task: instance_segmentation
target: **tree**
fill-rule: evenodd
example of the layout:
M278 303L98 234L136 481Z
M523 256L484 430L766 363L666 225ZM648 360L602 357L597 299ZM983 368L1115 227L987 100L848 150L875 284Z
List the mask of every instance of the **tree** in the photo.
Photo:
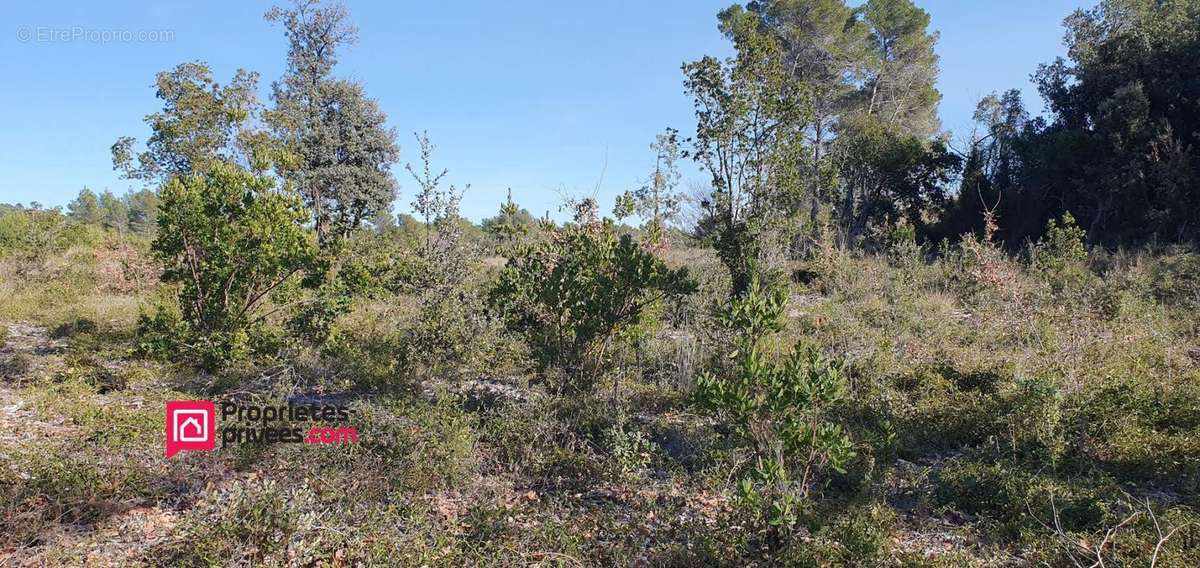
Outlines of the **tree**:
M852 10L844 0L759 0L721 12L722 29L738 46L738 38L758 33L770 37L780 44L785 70L808 98L811 117L803 131L810 147L807 156L791 165L807 192L810 223L816 223L822 208L836 212L846 241L855 242L866 224L885 221L884 217L904 208L910 220L921 216L913 207L925 205L945 189L929 187L929 182L944 183L955 169L944 142L933 138L939 130L936 108L941 96L934 87L937 77L936 34L927 33L929 15L908 0L872 0ZM904 194L910 203L900 206L886 205L889 200ZM900 165L906 168L902 174L893 170ZM899 181L903 187L888 185Z
M107 228L114 229L122 232L128 230L129 224L129 211L128 204L122 199L117 197L110 191L106 190L101 194L99 199L100 219L101 224Z
M289 42L287 70L282 80L273 84L273 96L276 106L267 116L268 122L290 155L280 168L281 175L296 187L313 213L318 240L323 246L333 239L344 238L361 225L390 210L396 191L396 183L389 166L397 161L399 154L394 131L386 127L386 116L357 82L332 78L338 50L355 42L357 30L349 23L346 9L338 4L322 7L314 0L296 0L292 9L275 7L266 13L266 20L282 22Z
M163 264L162 281L179 285L178 306L182 319L182 329L157 330L181 335L183 350L198 357L202 365L213 368L225 360L243 358L251 351L251 331L273 312L263 309L275 299L282 299L284 292L299 285L301 276L313 263L317 253L311 236L304 228L310 217L297 197L274 190L274 181L232 165L220 165L206 172L172 178L161 190L162 206L158 221L158 232L151 249ZM144 320L143 329L153 329L162 321Z
M1042 128L1040 119L1032 119L1025 108L1019 91L1013 89L1000 95L994 94L986 96L978 103L974 116L976 126L971 136L968 150L963 160L961 180L957 195L944 211L931 235L934 239L953 238L966 233L984 233L986 215L1001 215L1002 225L996 228L1001 238L1013 245L1035 230L1040 215L1027 208L1032 202L1023 184L1027 172L1026 159L1036 131Z
M125 197L129 210L129 226L131 231L145 235L153 233L157 225L157 220L160 202L157 192L147 189L137 191L131 191Z
M842 117L855 111L855 106L861 103L858 96L868 50L868 30L843 0L760 0L747 3L746 9L757 17L756 27L762 32L770 34L781 43L786 71L803 87L810 100L811 121L804 131L811 150L811 159L797 166L804 168L809 190L810 220L815 222L823 201L831 200L832 183L827 148L836 135ZM736 6L722 13L722 21L735 21L741 12ZM727 36L734 29L729 26L725 26Z
M656 155L656 164L648 182L636 190L619 196L616 208L623 213L635 213L647 220L646 226L649 233L649 243L659 243L663 239L666 228L678 219L684 198L677 190L680 178L678 163L682 156L682 150L677 130L669 128L656 136L656 141L650 146ZM618 214L616 218L620 219L628 215Z
M98 224L101 220L101 213L99 200L94 192L85 186L75 199L70 202L67 206L68 216L73 220L80 223L89 224Z
M536 220L529 211L521 207L514 201L511 188L507 192L506 201L501 204L499 212L496 216L483 220L481 224L484 229L496 237L502 254L508 251L530 233L536 224Z
M29 208L0 206L0 260L16 260L16 277L35 277L42 271L46 260L72 246L88 242L89 232L77 223L70 223L58 208L44 209L36 202L31 202ZM57 273L50 272L51 277Z
M144 151L135 155L133 148L137 141L131 137L121 137L111 148L114 168L122 172L125 178L141 180L149 184L163 184L172 177L204 172L221 164L240 164L262 170L269 154L260 134L254 132L250 126L259 109L257 98L257 74L240 69L228 85L223 86L215 82L208 66L201 62L182 63L171 71L157 73L156 77L157 97L164 101L163 109L144 118L152 132Z
M1040 67L1035 79L1056 120L1038 138L1037 147L1053 154L1063 162L1032 170L1031 184L1046 188L1039 200L1045 203L1039 223L1072 211L1093 240L1110 243L1141 242L1150 239L1193 241L1200 239L1200 156L1195 144L1200 127L1200 85L1194 79L1200 72L1200 11L1194 2L1165 2L1153 0L1104 0L1094 9L1077 11L1066 19L1068 58Z
M951 152L943 140L930 141L899 131L898 125L889 125L869 115L845 121L847 126L834 145L832 154L838 169L843 198L837 212L848 242L855 242L871 224L884 224L904 218L910 225L923 233L925 225L925 212L944 203L948 186L961 164L960 158Z
M786 70L780 41L758 31L747 12L722 13L722 25L734 39L737 56L724 62L708 56L684 66L686 91L693 97L697 121L696 136L691 156L711 175L713 192L710 198L715 220L715 248L733 278L732 295L745 293L772 239L777 246L791 241L786 229L795 225L793 216L804 197L805 186L803 172L797 167L807 155L802 134L808 127L811 116L805 90Z
M939 72L938 65L939 59L934 50L939 34L927 32L930 19L929 14L913 4L912 0L870 0L856 11L869 32L869 51L865 63L865 79L861 92L863 112L897 128L899 132L926 139L937 134L941 127L936 112L941 96L935 87Z
M1200 241L1200 154L1195 147L1200 123L1200 86L1193 78L1200 74L1200 13L1195 2L1162 2L1155 0L1105 0L1093 9L1076 11L1065 20L1067 57L1039 67L1034 78L1051 114L1045 119L1029 117L1015 91L982 100L976 118L983 128L966 157L963 184L952 212L945 220L942 235L980 227L982 208L999 217L1003 240L1011 248L1043 235L1050 221L1070 213L1093 244L1128 245L1150 242Z

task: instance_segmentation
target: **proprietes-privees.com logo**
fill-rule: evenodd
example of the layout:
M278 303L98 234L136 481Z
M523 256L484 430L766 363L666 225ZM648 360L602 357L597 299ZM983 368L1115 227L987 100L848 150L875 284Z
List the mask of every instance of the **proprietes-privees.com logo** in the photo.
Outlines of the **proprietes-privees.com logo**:
M217 429L217 404L209 400L190 400L186 401L167 401L166 406L166 458L183 451L213 451L219 437L222 449L232 443L279 443L340 444L357 442L357 428L345 424L350 420L351 410L341 406L294 405L262 406L224 402L220 404L221 421L227 424ZM319 423L306 428L294 425L303 422Z

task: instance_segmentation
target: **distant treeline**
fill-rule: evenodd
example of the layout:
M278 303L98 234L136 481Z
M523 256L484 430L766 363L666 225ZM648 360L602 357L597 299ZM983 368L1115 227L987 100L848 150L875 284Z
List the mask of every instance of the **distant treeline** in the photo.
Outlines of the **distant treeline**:
M733 43L737 55L723 60L709 56L683 65L685 91L693 98L697 115L694 136L685 138L669 127L653 146L659 161L645 186L619 195L615 217L639 217L650 234L668 228L710 241L733 257L752 258L768 249L801 255L819 232L834 232L846 246L860 246L905 235L922 242L936 242L995 227L994 236L1013 249L1038 238L1051 222L1069 213L1086 232L1089 244L1107 246L1197 242L1200 231L1200 0L1104 0L1065 19L1067 56L1040 66L1033 75L1049 113L1033 117L1016 89L985 97L977 106L974 132L955 143L939 121L937 32L929 30L930 15L908 0L871 0L853 8L843 0L763 0L730 7L719 14L719 28ZM76 221L137 233L153 232L161 187L172 177L202 174L229 164L275 179L282 190L301 196L319 242L344 237L360 226L386 229L434 219L420 212L438 204L415 201L414 208L424 220L392 214L397 184L391 171L400 158L395 133L359 83L332 76L335 49L350 43L357 34L341 7L322 8L301 1L292 10L274 9L267 19L282 23L289 33L288 71L272 88L270 109L256 99L258 74L240 70L227 85L217 84L204 62L184 63L157 76L157 94L165 106L145 119L153 133L139 153L132 138L122 137L112 147L114 167L146 188L119 196L84 189L65 209ZM461 222L466 235L484 238L499 218L518 214L527 226L537 221L511 200L498 216L479 225ZM679 191L678 159L695 160L709 177L687 195ZM437 173L409 169L417 181L439 182Z

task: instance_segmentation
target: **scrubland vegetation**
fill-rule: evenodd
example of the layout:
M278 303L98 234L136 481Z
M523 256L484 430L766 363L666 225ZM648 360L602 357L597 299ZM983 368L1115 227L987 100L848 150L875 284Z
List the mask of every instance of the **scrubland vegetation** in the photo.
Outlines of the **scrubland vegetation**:
M1029 119L1012 95L984 99L978 116L982 133L961 153L938 134L935 43L926 14L905 0L872 0L856 11L835 0L735 5L719 17L738 55L685 64L685 87L698 104L694 138L668 129L650 147L658 164L644 186L619 197L610 220L591 196L567 202L570 222L534 218L509 193L496 216L474 225L457 212L463 189L444 185L433 142L419 133L408 186L416 215L394 218L396 137L360 84L334 78L334 53L355 34L343 8L302 2L267 14L286 29L290 63L268 109L257 103L252 72L220 86L202 63L187 63L157 78L164 109L147 117L154 134L140 154L128 137L113 146L114 164L149 188L123 197L85 191L65 209L5 205L0 226L0 562L37 565L514 566L1196 566L1200 560L1200 275L1196 136L1199 3L1111 0L1071 17L1072 59L1042 68L1055 117ZM174 399L347 405L360 436L353 445L245 444L163 458L164 403ZM713 178L700 200L682 194L677 163L694 158ZM861 70L857 79L829 72L842 64ZM1072 168L1090 146L1093 167Z

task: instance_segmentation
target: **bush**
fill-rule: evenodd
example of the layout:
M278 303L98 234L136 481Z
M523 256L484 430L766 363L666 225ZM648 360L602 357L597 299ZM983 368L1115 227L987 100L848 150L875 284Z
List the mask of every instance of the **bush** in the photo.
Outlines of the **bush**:
M286 303L299 285L299 275L314 264L316 249L312 236L303 228L309 216L297 197L272 190L273 181L231 166L220 166L208 174L174 178L161 190L162 210L153 250L164 265L162 281L179 285L177 299L182 324L168 326L182 337L180 345L206 368L213 368L226 361L240 359L250 354L252 328L265 322L269 313L263 308L271 302ZM171 322L153 315L144 330L151 334Z
M312 505L312 496L302 489L288 489L271 480L250 480L235 483L227 489L209 492L201 499L176 528L173 548L165 551L177 565L287 565L316 561L311 557L314 541L302 538L317 527L318 517L305 510Z
M648 307L660 301L678 298L696 291L696 285L685 268L671 269L660 259L644 249L627 235L618 238L613 224L607 221L581 224L554 231L546 242L518 246L490 295L490 304L503 315L510 328L523 334L543 369L555 368L564 371L572 382L563 382L560 387L588 391L608 369L613 342L636 332L638 327L647 324Z
M753 281L746 294L733 300L722 312L719 320L736 334L733 370L719 374L705 373L698 381L700 399L750 442L757 460L752 476L742 478L738 495L756 514L757 519L783 531L789 530L798 519L800 498L807 498L816 476L825 465L840 472L854 455L850 441L839 425L824 420L826 411L843 396L845 387L842 363L826 361L814 348L796 348L784 361L775 361L763 348L763 339L783 327L783 313L786 297L784 290L765 291Z
M1084 245L1086 235L1083 229L1079 227L1070 213L1065 213L1059 221L1052 220L1048 221L1044 235L1038 240L1033 250L1033 266L1048 282L1055 293L1061 293L1072 284L1080 282L1087 274L1085 263L1087 259L1087 251Z
M1152 272L1152 285L1154 296L1162 302L1188 310L1193 314L1200 313L1200 253L1185 251L1174 251L1157 259Z

